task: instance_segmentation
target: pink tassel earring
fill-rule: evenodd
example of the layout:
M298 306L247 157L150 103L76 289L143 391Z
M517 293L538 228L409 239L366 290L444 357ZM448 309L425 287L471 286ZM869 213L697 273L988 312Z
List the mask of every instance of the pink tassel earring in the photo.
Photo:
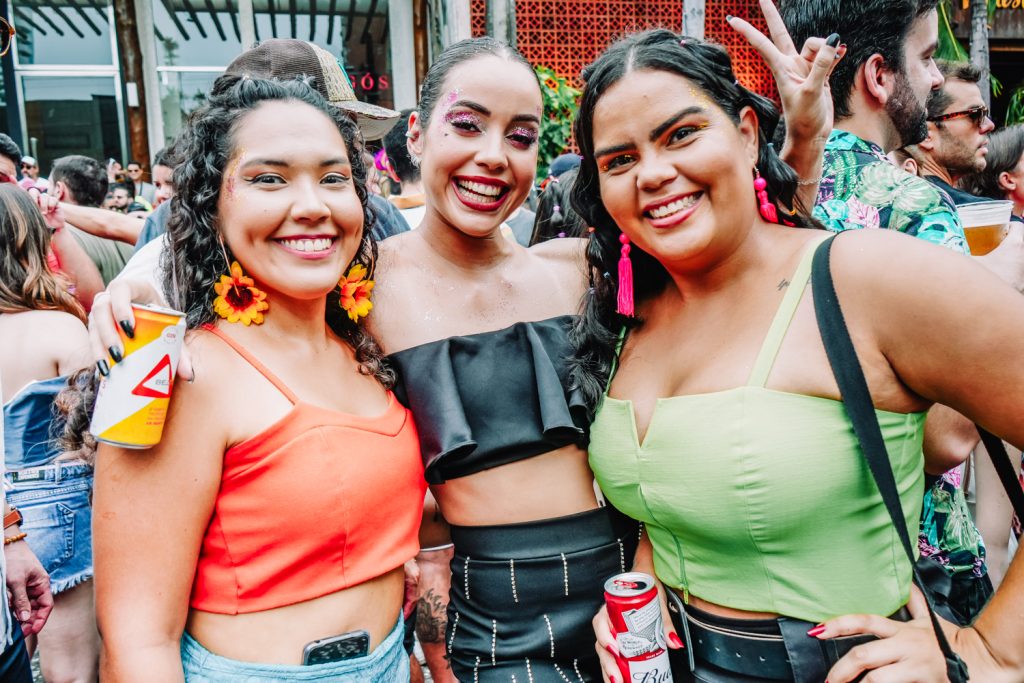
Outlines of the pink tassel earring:
M755 167L755 173L754 186L757 196L760 214L764 220L773 223L778 223L778 216L776 207L770 201L766 190L767 186L766 180L760 175L759 170Z
M633 275L630 254L631 249L629 237L623 233L618 237L621 244L621 255L618 266L617 313L629 317L634 317Z

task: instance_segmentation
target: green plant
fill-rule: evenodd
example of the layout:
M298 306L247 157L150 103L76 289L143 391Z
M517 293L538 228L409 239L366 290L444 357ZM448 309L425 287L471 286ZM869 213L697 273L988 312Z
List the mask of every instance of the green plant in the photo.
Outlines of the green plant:
M1024 123L1024 84L1016 88L1010 95L1005 121L1006 126Z
M558 75L548 67L538 66L535 70L541 88L544 112L541 121L539 142L537 176L539 180L543 179L552 160L567 150L570 143L572 122L577 110L580 91L572 87L567 79Z
M939 46L934 56L951 61L968 61L969 56L966 50L955 35L951 20L951 10L949 0L943 0L938 4L939 22Z

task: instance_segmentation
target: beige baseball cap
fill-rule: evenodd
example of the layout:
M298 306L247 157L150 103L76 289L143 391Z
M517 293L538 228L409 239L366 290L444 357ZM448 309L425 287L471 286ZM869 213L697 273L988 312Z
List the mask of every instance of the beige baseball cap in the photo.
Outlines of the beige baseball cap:
M267 39L241 54L226 69L225 74L284 80L299 78L312 78L311 84L331 104L349 112L354 118L365 140L381 139L401 117L398 111L359 101L356 96L347 73L339 61L330 53L312 43L295 39Z

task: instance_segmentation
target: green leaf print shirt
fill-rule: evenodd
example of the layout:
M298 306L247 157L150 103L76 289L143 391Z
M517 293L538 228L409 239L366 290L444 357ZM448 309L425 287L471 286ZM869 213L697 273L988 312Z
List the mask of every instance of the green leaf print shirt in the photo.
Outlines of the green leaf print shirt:
M838 232L849 229L870 228L885 228L899 231L968 254L964 232L953 202L948 195L925 179L907 173L890 162L878 146L845 131L833 130L825 147L823 166L823 177L813 215L830 230Z

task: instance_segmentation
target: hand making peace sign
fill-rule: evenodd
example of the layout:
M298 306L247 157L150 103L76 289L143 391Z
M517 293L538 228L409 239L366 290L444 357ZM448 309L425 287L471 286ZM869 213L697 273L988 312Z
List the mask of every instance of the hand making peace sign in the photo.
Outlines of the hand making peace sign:
M827 138L833 126L833 106L829 84L829 77L840 59L845 55L846 47L839 44L840 38L837 33L825 38L811 38L806 41L801 51L797 51L778 11L772 0L759 0L760 7L769 29L770 39L744 19L733 17L727 19L731 27L741 34L760 54L773 73L780 96L787 126L787 139L791 134L796 140L809 141Z

